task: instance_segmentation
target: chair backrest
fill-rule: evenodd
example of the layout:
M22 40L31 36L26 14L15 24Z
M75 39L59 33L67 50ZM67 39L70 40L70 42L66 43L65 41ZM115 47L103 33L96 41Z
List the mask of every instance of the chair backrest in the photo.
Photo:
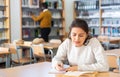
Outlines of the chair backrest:
M8 47L10 52L10 53L15 54L16 54L16 45L14 44L9 43L5 43L4 46L4 47Z
M110 68L118 68L117 59L118 57L115 55L107 55L107 57L108 63Z
M17 50L16 45L14 44L9 44L9 49L11 53L16 54Z
M61 44L59 43L63 42L59 39L52 39L48 42L53 43Z
M40 45L32 45L32 49L34 54L39 54L37 55L41 54L45 55L44 50L43 44L38 44Z

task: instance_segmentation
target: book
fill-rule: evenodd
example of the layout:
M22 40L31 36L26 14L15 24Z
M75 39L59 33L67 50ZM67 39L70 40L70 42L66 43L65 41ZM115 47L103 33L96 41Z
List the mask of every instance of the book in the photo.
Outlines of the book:
M96 74L94 71L69 71L64 74L65 75L69 76L73 76L77 77L81 75L90 73L91 74L95 73Z

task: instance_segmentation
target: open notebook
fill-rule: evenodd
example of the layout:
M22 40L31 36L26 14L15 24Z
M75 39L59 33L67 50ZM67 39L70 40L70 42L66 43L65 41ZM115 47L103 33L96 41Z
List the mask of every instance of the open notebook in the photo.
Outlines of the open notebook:
M63 74L69 76L78 76L89 73L93 74L97 74L96 73L95 71L67 71L69 72L63 71L59 71L53 68L48 72L51 74ZM70 66L68 65L64 65L64 68L68 68Z

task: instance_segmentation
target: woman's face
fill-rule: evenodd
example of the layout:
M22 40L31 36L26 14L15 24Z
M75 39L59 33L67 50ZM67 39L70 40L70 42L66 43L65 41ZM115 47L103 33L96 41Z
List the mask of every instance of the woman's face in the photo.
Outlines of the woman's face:
M82 46L87 36L86 32L80 28L78 27L73 27L71 30L70 36L73 44L77 47Z

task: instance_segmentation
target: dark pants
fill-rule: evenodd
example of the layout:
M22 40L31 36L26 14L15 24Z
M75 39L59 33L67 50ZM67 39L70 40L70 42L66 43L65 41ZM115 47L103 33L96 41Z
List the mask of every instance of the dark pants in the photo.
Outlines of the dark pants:
M41 30L40 34L41 32L41 38L43 38L45 42L48 42L49 41L49 37L48 37L50 33L51 29L52 28L41 28L40 32Z

